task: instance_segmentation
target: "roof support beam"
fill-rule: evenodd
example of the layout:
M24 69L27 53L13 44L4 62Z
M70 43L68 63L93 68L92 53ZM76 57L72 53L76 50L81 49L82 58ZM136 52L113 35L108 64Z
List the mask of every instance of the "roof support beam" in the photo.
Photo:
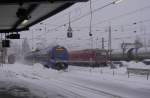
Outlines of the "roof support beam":
M2 29L1 28L0 33L4 33L17 32L26 31L30 29L28 28L23 28L21 29Z
M46 3L51 2L49 3L62 2L68 2L72 3L81 2L85 2L89 0L0 0L0 4L12 4L25 3Z

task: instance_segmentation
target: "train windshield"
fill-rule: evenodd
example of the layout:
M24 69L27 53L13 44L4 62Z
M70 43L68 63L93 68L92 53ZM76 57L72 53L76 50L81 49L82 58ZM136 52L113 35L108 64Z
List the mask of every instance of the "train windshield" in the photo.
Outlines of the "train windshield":
M59 47L55 49L55 59L60 60L66 60L67 57L68 59L68 54L65 48L61 47Z

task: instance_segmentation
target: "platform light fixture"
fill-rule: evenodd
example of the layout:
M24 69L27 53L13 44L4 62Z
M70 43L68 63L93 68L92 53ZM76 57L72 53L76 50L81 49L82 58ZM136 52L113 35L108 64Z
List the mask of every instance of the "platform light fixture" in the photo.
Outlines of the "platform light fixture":
M27 24L29 20L28 19L24 19L21 24L22 25L23 25Z
M125 0L116 0L112 3L117 4L121 2Z
M20 7L16 13L16 16L20 19L22 20L21 25L23 25L27 24L27 21L28 23L30 16L29 18L28 13L27 9L26 9L22 7Z

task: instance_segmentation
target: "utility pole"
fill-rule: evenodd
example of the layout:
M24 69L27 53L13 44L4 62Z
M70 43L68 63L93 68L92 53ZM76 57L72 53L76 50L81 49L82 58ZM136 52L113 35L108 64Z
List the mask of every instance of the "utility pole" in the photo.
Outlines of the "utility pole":
M143 28L144 38L144 43L145 51L147 54L148 51L147 46L147 42L146 39L147 41L146 33L146 29L145 25L142 24Z
M102 49L104 49L104 37L102 37Z
M125 57L125 53L127 45L127 44L123 41L121 45L122 53L123 60Z
M112 50L111 47L112 49L111 44L112 44L111 37L111 32L112 34L111 28L111 24L109 27L109 37L108 48L110 60L111 62L111 54Z

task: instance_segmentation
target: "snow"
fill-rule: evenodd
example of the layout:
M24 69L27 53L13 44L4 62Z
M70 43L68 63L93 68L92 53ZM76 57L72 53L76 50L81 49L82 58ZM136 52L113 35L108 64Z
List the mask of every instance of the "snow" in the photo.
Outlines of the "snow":
M67 72L62 71L58 71L50 69L44 68L41 64L27 65L19 63L15 63L17 64L5 64L2 66L0 66L0 96L2 87L8 89L5 91L10 91L10 89L14 88L11 93L15 94L19 94L20 92L18 88L24 89L21 92L22 96L25 95L32 95L25 98L149 98L150 94L150 78L148 81L145 76L138 76L136 75L129 78L128 77L126 71L126 67L123 67L115 69L110 69L109 67L99 68L79 67L73 66L69 66L69 68ZM130 65L135 64L135 62L126 62L126 64ZM137 65L139 64L140 65L142 63L138 63Z
M27 88L31 90L29 91L36 95L40 97L41 98L47 98L47 96L51 96L52 97L53 95L53 98L63 98L63 96L57 96L57 93L54 92L56 91L50 90L54 87L52 86L51 85L51 89L46 88L48 84L47 83L43 83L42 81L44 78L48 78L48 79L52 78L56 76L58 72L57 72L54 70L47 69L43 69L43 68L40 64L32 65L34 66L29 66L22 64L16 63L18 64L12 65L8 64L3 66L0 71L1 73L0 75L1 79L0 79L1 81L5 81L9 83L10 85L10 87L19 86L19 87L25 85L23 86ZM50 75L51 77L47 76ZM43 78L40 78L41 77Z
M150 69L150 66L143 64L145 63L132 61L127 64L128 66L128 68L135 68L146 69Z
M149 96L148 94L150 90L150 81L145 79L147 78L143 76L133 76L130 78L129 79L126 73L126 68L114 69L104 68L100 68L98 72L98 69L96 68L93 69L88 71L89 70L79 71L75 71L77 76L73 76L75 77L73 79L77 82L81 81L82 78L82 83L87 85L89 84L95 88L99 88L103 90L103 91L110 92L116 95L123 96L126 98L149 98ZM114 74L113 76L113 72L114 70ZM102 74L101 72L102 69Z

